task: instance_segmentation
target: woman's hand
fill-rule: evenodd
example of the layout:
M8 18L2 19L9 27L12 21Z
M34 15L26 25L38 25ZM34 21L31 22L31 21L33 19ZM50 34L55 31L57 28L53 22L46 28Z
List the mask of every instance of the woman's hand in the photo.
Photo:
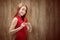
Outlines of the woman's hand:
M29 32L33 31L32 30L32 27L30 23L28 22L26 23L25 23Z
M26 23L24 22L20 25L23 27L27 26L26 25Z
M29 22L25 23L27 22L24 22L21 24L22 28L26 26L27 26L28 31L31 32L32 31L32 27L30 23Z

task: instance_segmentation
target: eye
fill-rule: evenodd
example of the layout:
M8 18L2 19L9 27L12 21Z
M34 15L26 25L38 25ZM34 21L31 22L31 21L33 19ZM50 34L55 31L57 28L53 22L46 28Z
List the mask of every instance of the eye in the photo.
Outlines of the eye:
M24 10L24 9L25 8L21 9Z

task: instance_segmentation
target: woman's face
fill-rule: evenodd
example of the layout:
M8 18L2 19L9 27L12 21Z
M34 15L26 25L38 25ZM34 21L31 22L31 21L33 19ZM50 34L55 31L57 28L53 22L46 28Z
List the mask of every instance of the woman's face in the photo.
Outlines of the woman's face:
M22 6L19 11L19 15L22 16L24 16L26 13L26 6Z

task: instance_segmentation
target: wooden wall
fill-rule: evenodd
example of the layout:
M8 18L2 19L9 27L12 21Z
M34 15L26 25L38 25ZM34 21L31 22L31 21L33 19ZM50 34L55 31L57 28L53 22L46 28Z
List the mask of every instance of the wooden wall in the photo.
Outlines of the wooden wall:
M9 33L8 35L8 30L10 26L10 24L14 15L15 15L15 12L14 11L16 10L16 6L21 2L22 2L26 3L29 9L28 8L28 12L27 16L32 25L32 32L30 33L31 32L27 32L27 39L30 40L60 40L60 4L58 0L0 0L0 40L10 40Z

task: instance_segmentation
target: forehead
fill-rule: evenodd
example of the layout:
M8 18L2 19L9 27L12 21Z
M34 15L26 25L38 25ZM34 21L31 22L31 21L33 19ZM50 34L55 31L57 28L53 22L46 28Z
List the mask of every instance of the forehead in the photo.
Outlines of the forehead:
M21 9L24 9L22 8L26 9L26 6L22 6Z

